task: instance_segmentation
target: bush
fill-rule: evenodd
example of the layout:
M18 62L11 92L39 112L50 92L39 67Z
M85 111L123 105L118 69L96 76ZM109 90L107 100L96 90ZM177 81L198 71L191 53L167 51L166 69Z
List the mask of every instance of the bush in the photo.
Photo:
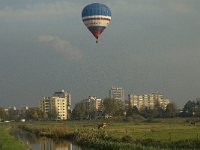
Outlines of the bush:
M134 114L132 117L134 121L142 121L146 119L142 116L138 114Z
M122 137L122 142L127 142L129 143L133 142L133 138L131 136L127 135Z
M133 118L131 117L126 117L122 120L125 122L129 122L133 121Z
M102 140L107 138L107 135L105 131L103 130L96 130L92 129L90 130L85 130L79 131L75 133L74 134L74 138L76 142L80 141L84 142L82 141L87 141L89 139L102 139Z

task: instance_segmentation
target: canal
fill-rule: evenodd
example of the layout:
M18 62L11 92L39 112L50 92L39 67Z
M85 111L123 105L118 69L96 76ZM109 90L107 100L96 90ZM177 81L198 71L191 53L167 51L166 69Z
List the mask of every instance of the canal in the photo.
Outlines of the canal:
M19 129L12 132L12 136L13 135L17 138L25 143L33 150L82 150L82 148L81 148L73 143L73 142L66 140L61 139L55 140L45 137L37 137L34 135L30 133Z

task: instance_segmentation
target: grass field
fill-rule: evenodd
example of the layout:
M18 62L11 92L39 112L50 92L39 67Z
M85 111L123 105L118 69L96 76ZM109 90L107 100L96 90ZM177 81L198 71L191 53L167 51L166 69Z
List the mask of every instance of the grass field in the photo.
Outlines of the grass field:
M139 124L131 123L120 123L110 124L106 130L108 134L116 137L121 137L125 135L129 135L133 137L135 139L145 139L149 138L154 140L167 141L175 141L193 139L197 139L200 134L200 126L198 125L191 125L182 120L160 120L159 122L147 123L137 123Z
M149 138L154 140L167 141L176 141L183 140L196 139L200 139L200 123L195 124L197 125L192 125L187 122L186 123L186 119L178 118L174 119L158 119L154 120L151 122L110 122L106 123L108 124L105 130L109 136L117 137L120 138L126 135L132 136L134 140L135 139L147 139ZM85 129L89 129L93 128L97 130L98 122L90 121L84 121L80 122L76 121L78 122L69 122L65 123L71 128L71 130Z
M174 118L176 119L155 119L151 121L126 122L113 122L109 120L105 121L106 123L107 121L107 127L104 129L108 135L114 137L121 138L126 135L133 137L133 139L150 139L162 141L173 141L188 140L192 139L197 140L195 139L200 140L200 123L196 123L196 125L192 125L187 122L186 119L178 118ZM78 130L97 129L98 124L102 123L102 121L68 121L64 122L36 122L29 124L31 126L36 128L40 128L43 130L48 130L50 129L59 132L59 128L60 129L62 133L67 132L73 132Z
M9 132L11 128L12 127L7 124L0 124L0 150L29 150L28 146L27 146L23 143L19 141L15 138L9 134Z

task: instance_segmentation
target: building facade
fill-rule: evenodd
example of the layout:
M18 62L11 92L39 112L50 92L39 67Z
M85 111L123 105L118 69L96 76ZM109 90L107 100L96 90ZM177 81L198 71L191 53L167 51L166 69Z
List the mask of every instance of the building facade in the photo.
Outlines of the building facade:
M158 92L157 93L145 94L141 95L131 94L128 95L129 102L132 107L136 106L139 109L146 108L153 109L156 107L154 106L159 106L164 109L166 109L166 106L170 103L169 99L165 99L163 95Z
M70 118L71 110L70 108L71 104L71 94L62 90L61 91L55 92L52 97L42 97L40 101L39 102L39 107L43 112L48 113L56 113L57 117L57 119L64 120L66 120Z
M103 100L98 98L95 96L89 96L88 98L83 100L82 103L83 101L83 106L87 113L87 119L95 119L102 118L104 114L103 111Z
M46 113L49 113L51 109L51 97L42 97L39 103L39 106L40 110L41 110Z
M118 100L124 101L125 99L124 93L124 89L121 87L115 87L113 86L109 91L109 98L112 98Z

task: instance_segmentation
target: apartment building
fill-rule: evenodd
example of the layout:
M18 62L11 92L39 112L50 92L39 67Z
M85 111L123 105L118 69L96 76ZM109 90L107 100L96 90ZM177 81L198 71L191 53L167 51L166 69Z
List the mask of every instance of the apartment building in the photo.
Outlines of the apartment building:
M42 97L39 103L39 106L40 110L41 110L46 113L50 112L51 108L51 102L50 104L51 100L51 97Z
M52 97L42 97L40 101L39 102L39 107L43 112L48 113L56 112L57 116L58 119L65 120L69 119L71 110L70 108L71 104L71 94L67 92L63 91L65 90L60 90L62 91L55 92Z
M158 105L164 109L165 109L168 104L170 103L169 99L165 99L163 95L158 92L157 93L145 94L141 95L133 94L129 94L128 97L129 102L132 107L136 106L139 109L145 108L146 107L150 109L154 109L156 105Z
M112 98L118 100L124 101L125 99L124 93L124 89L121 87L115 87L113 86L109 91L109 98Z

